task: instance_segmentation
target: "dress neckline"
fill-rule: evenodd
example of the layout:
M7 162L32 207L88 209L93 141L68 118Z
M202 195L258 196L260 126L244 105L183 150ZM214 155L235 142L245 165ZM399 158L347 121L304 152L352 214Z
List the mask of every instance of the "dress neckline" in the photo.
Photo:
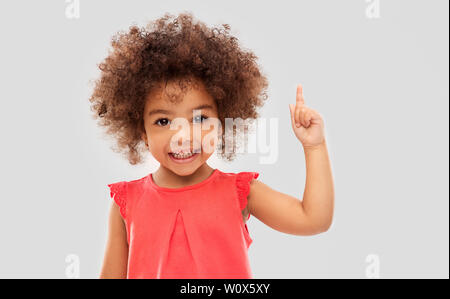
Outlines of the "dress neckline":
M211 181L214 177L218 175L219 171L216 167L209 177L208 177L204 180L200 182L195 184L177 188L172 188L164 187L157 185L153 179L153 173L149 173L148 180L149 180L152 187L158 190L165 191L174 192L178 192L198 188L206 184Z

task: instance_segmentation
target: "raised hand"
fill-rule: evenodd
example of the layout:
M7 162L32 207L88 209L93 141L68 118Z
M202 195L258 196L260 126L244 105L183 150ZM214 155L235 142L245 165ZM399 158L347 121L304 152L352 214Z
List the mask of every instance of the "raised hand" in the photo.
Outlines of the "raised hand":
M316 111L306 106L304 101L303 92L303 88L300 83L297 87L296 103L294 107L293 103L288 105L290 110L292 127L295 135L299 139L302 144L304 148L313 147L320 145L325 142L324 126L324 122L322 116Z

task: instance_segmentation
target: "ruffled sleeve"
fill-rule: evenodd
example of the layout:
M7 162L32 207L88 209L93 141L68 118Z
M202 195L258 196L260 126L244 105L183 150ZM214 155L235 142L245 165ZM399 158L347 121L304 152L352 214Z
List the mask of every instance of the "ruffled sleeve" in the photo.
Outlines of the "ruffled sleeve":
M237 174L236 179L236 185L238 197L241 212L247 205L247 198L249 194L250 190L250 182L254 179L258 178L259 174L258 172L241 172ZM250 214L249 213L248 218L249 219L250 218Z
M127 201L126 198L127 188L126 181L123 181L119 182L106 185L109 187L110 191L110 196L115 202L119 207L119 209L120 213L124 220L125 218L126 220L126 205Z

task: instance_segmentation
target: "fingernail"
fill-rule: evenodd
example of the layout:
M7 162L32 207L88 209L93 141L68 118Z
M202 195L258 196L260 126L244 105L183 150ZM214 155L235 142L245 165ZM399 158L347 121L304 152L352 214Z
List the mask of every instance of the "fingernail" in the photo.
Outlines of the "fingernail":
M298 123L295 124L297 125L295 126L300 127L300 124Z

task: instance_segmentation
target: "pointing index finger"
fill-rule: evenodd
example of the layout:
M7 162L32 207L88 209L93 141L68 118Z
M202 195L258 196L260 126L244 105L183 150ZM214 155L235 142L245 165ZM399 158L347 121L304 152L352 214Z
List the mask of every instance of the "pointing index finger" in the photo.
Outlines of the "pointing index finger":
M304 102L303 92L303 88L301 84L298 84L297 89L296 102L298 105L302 105L306 104Z

